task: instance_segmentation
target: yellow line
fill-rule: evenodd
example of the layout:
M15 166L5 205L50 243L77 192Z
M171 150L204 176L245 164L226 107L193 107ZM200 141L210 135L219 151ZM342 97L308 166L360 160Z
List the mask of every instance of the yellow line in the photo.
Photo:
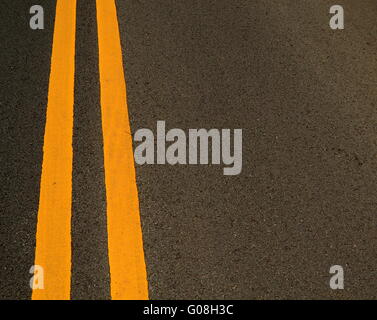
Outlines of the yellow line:
M72 173L72 144L74 89L74 66L75 44L76 14L76 0L57 0L51 67L47 109L41 182L36 241L36 249L35 264L44 268L44 289L33 289L32 300L63 300L70 298L71 258L71 195Z
M132 141L126 99L126 88L123 69L122 55L116 9L114 0L97 0L97 13L99 52L99 62L101 89L101 102L104 149L105 176L107 203L108 243L112 299L148 299L148 289L140 220L138 196L132 147Z

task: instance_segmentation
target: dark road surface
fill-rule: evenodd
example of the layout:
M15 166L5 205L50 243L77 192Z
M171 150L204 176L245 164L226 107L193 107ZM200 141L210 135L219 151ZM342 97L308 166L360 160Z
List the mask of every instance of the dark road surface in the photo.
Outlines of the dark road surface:
M348 0L344 2L346 29L335 31L329 28L329 9L334 1L284 0L280 1L178 0L116 0L123 53L130 120L133 133L140 128L151 128L155 133L157 120L165 120L167 129L214 128L243 129L243 169L240 175L224 176L220 165L136 165L144 247L150 299L377 299L377 22L377 3L373 0ZM3 0L0 4L0 181L0 299L31 299L29 268L34 264L35 241L51 53L56 1L39 0L45 11L45 30L30 30L29 25L29 10L35 1ZM99 93L98 50L95 1L78 0L77 13L75 99L73 146L74 151L72 201L72 299L106 299L110 298L102 135ZM331 265L343 265L345 274L344 290L331 290L329 286Z

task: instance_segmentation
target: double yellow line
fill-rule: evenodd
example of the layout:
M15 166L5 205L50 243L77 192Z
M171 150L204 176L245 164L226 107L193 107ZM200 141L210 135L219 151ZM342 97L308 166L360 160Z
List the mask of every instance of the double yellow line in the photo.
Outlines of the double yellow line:
M116 8L114 0L97 0L97 14L102 123L104 150L104 158L107 210L108 246L112 299L148 299L148 290L141 229L138 197L132 148L132 144L126 99L126 88L123 69L122 54ZM41 266L44 271L44 289L34 288L32 294L34 300L46 299L63 300L70 299L71 272L71 212L72 190L72 145L73 123L76 10L76 0L57 0L46 122L40 194L36 240L35 265Z

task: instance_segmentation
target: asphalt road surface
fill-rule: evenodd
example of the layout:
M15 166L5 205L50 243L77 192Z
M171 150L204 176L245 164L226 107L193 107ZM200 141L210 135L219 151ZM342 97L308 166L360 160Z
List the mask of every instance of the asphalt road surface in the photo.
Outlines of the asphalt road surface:
M96 299L127 298L128 281L137 281L140 298L163 299L377 299L377 2L373 0L344 0L345 30L331 30L329 9L335 2L327 0L235 0L116 0L116 16L111 16L112 0L98 0L99 10L94 0L65 0L72 5L66 10L57 10L60 0L38 0L44 10L45 30L33 30L29 27L31 0L1 0L0 5L0 191L0 299L28 299L40 297L30 287L30 267L44 259L55 268L53 275L46 267L45 290L56 291L44 298ZM155 133L157 120L165 120L167 128L243 129L243 163L241 175L224 176L220 165L135 165L138 196L132 195L133 165L114 162L113 151L123 147L133 134L140 128L151 128ZM332 290L329 284L333 264L344 268L344 290ZM63 177L67 168L73 169L67 180L52 182L57 188L48 185L50 172ZM123 70L127 87L127 109L122 104L122 76ZM64 152L65 144L72 147L72 158L54 156L54 152ZM106 106L113 103L116 114L106 120ZM122 258L138 260L134 270ZM131 182L121 189L124 173ZM118 129L119 143L111 136ZM126 203L125 211L115 209ZM118 39L122 55L116 51ZM123 154L133 154L127 146ZM142 286L146 273L147 289ZM52 59L53 45L57 57ZM70 91L75 101L70 104Z

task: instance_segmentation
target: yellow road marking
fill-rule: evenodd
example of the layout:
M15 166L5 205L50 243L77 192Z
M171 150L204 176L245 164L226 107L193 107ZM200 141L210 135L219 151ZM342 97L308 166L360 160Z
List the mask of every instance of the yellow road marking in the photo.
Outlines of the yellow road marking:
M72 174L72 144L73 122L74 82L75 33L76 25L76 0L57 0L49 88L44 143L44 148L36 239L35 264L44 267L44 289L34 289L32 293L32 300L61 300L70 299L71 263L71 196Z
M135 173L131 135L126 98L126 87L123 68L122 54L116 8L114 0L97 0L97 12L101 98L102 123L104 147L105 178L107 202L108 245L112 299L148 299L148 289L140 220L138 196Z

